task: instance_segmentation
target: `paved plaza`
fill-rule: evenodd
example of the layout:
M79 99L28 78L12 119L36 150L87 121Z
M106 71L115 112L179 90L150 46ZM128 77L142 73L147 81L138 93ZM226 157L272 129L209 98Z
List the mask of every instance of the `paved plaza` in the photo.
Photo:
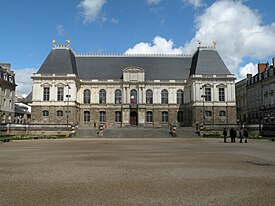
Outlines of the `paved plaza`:
M250 140L248 144L232 143L222 143L223 139L183 138L126 139L100 139L75 139L14 141L10 143L0 144L0 205L92 205L250 205L275 205L275 143L267 140Z

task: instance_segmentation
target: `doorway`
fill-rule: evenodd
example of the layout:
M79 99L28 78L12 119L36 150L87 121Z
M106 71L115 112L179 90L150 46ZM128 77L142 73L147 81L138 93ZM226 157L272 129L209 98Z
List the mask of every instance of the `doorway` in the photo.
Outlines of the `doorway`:
M130 113L130 125L138 125L138 117L137 112L133 111Z

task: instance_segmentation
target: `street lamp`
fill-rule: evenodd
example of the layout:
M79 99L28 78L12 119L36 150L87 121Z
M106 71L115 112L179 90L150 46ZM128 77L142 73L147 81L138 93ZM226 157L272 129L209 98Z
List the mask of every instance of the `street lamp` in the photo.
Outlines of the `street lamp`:
M205 123L205 115L204 102L206 96L205 95L201 95L201 96L203 99L203 126Z
M72 88L68 85L70 84L67 84L66 87L68 87L67 92L67 96L66 94L67 100L67 112L66 110L67 116L67 128L69 125L69 103L70 97L69 90Z
M206 95L205 96L205 91L204 90L205 86L203 86L200 88L203 92L203 96L202 94L201 97L203 100L203 127L205 123L205 114L204 103Z

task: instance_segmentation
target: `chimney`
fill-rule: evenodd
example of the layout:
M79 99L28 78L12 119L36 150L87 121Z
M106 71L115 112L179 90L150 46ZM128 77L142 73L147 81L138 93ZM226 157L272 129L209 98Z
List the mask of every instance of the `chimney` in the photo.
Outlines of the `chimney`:
M247 79L248 79L252 78L252 74L247 73L249 74L247 74Z
M273 65L273 69L275 66L275 57L273 57L272 59Z
M258 73L260 73L264 72L267 68L269 64L267 63L258 63Z

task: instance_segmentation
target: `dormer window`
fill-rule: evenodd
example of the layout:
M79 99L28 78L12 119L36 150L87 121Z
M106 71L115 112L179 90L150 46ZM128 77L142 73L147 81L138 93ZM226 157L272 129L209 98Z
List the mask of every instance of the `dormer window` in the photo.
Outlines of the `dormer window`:
M144 71L143 69L139 67L131 66L132 67L128 67L123 70L123 81L130 82L143 82L144 80L144 75L145 77Z

